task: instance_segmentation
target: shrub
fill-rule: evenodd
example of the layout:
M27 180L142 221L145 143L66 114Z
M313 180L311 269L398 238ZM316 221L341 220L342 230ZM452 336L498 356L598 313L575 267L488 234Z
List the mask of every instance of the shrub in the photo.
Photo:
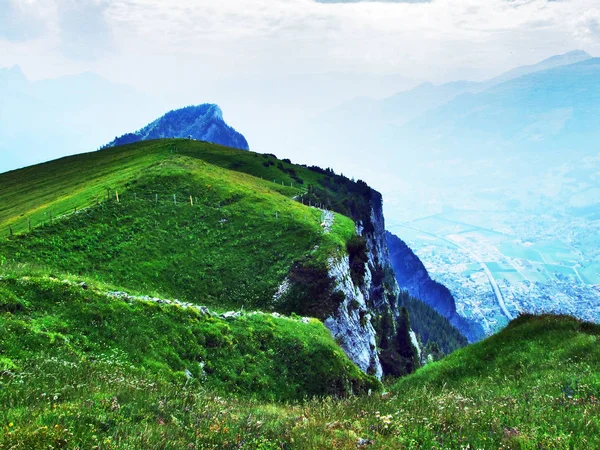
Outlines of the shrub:
M356 286L362 285L366 272L366 263L368 262L367 247L367 242L363 237L355 235L347 242L346 246L349 257L351 276L353 281Z

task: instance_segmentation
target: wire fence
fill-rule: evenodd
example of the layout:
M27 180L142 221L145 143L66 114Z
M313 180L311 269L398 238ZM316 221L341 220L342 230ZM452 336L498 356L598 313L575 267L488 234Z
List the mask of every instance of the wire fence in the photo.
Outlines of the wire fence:
M196 196L192 194L183 194L179 193L167 194L154 192L150 193L126 192L121 194L117 191L107 190L106 195L97 195L86 206L64 205L57 213L50 209L34 217L29 215L0 229L0 237L8 238L24 233L31 232L36 228L51 225L58 221L62 221L96 207L109 203L117 204L134 203L144 203L149 205L160 206L170 205L175 208L196 207L208 208L221 210L236 201L231 199L224 199L216 202L208 201L201 196ZM311 208L317 208L323 212L317 220L323 224L327 209L326 205L311 198L308 190L300 190L298 195L291 199ZM316 220L306 212L299 214L292 212L284 212L276 209L268 211L263 209L261 213L262 219L271 216L277 220L281 219L302 220ZM225 223L226 219L220 222Z

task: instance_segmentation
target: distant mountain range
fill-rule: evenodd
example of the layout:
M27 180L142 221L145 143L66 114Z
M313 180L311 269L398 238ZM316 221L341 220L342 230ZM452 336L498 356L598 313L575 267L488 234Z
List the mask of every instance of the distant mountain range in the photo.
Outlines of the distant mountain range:
M427 82L419 85L412 89L400 92L394 95L380 99L361 97L345 103L318 118L328 125L337 124L359 123L362 129L376 124L398 126L418 117L428 111L438 108L459 96L466 93L478 93L500 84L529 74L577 63L591 59L590 55L583 51L578 50L561 55L554 56L533 65L519 67L486 81L478 82L460 80L438 85Z
M105 147L109 147L147 140L173 137L182 138L190 138L249 151L248 143L244 136L224 122L222 110L215 104L203 104L196 106L191 106L171 111L134 133L128 133L116 138Z
M574 51L547 59L534 65L517 68L485 82L458 81L441 85L427 83L383 99L357 98L310 121L299 134L305 137L302 145L319 153L333 145L343 149L347 157L364 167L373 156L380 156L404 166L408 164L434 163L459 156L471 158L483 155L487 158L486 149L494 152L511 147L514 154L535 147L565 148L565 143L583 150L591 143L589 132L600 127L591 126L599 107L600 62L583 51ZM448 168L447 164L441 163L442 173ZM414 167L411 173L419 173Z
M46 80L30 81L17 65L9 69L0 69L0 155L0 173L9 170L70 154L93 150L105 143L112 136L135 129L168 108L165 104L129 86L111 82L98 75L89 72Z

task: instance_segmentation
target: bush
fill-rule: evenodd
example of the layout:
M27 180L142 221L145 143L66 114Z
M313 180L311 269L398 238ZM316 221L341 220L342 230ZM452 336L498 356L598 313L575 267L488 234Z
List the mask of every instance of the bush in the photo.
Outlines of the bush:
M355 235L347 242L346 246L349 257L351 276L353 281L356 286L359 286L363 284L366 271L366 263L368 262L367 247L367 242L363 237Z
M345 296L342 292L335 289L335 280L329 275L327 265L323 263L319 263L312 261L305 260L295 264L289 275L290 287L280 300L276 308L286 314L294 313L305 316L315 317L322 320L334 314L345 300Z

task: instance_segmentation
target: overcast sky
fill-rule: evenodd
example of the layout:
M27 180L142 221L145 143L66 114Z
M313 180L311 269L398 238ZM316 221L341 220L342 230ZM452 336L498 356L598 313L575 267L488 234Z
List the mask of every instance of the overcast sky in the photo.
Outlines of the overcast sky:
M32 81L91 70L108 79L127 84L162 98L159 106L134 122L140 127L155 118L158 110L206 102L218 103L224 110L226 120L247 136L252 149L286 155L286 139L293 138L293 123L356 96L386 96L425 81L440 82L459 79L482 80L520 65L535 63L547 57L580 48L595 56L600 54L600 7L597 0L435 0L427 1L283 0L0 0L0 68L18 64Z
M549 56L578 48L600 54L600 7L597 0L455 0L362 2L358 1L304 0L1 0L0 5L0 66L19 64L30 78L36 79L91 70L112 79L145 88L159 89L166 82L190 83L196 80L213 80L261 75L282 76L293 74L340 72L383 74L399 74L410 79L439 81L458 78L480 79L521 64L532 63Z

